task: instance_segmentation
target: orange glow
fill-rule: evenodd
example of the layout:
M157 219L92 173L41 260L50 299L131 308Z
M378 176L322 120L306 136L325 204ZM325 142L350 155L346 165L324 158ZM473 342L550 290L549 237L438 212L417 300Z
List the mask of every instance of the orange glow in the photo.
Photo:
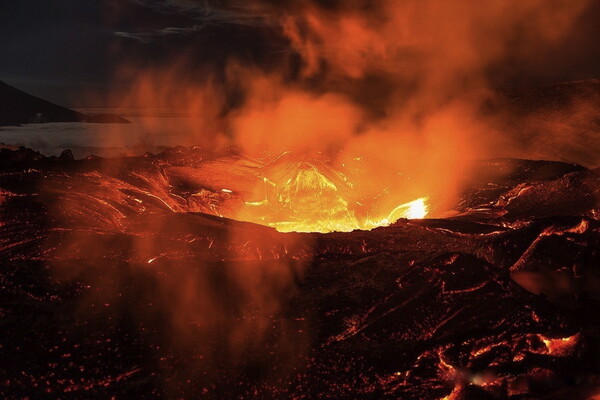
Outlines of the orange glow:
M427 197L422 197L408 203L400 205L390 213L389 222L395 222L398 218L415 219L423 219L428 213Z
M264 6L248 7L289 42L289 49L269 67L232 56L219 70L207 67L196 70L193 50L163 64L128 62L121 53L114 55L124 62L114 74L113 89L102 102L118 109L134 110L134 115L125 115L140 132L136 149L127 144L124 124L106 125L103 147L123 148L126 155L160 151L160 146L199 146L201 155L177 165L161 164L157 184L142 180L148 189L134 203L140 214L151 200L170 213L199 212L269 226L281 231L324 232L369 229L389 225L402 218L434 217L453 206L465 180L470 179L470 160L486 158L501 135L480 110L493 95L486 80L488 67L496 60L510 58L518 42L558 41L583 8L585 1L551 2L542 0L493 2L410 0L381 0L367 13L353 2L340 2L340 8L324 8L313 2L297 1L284 8ZM238 295L227 305L199 260L192 273L178 270L157 278L158 296L167 299L172 312L170 323L177 343L222 340L232 349L240 351L261 344L274 315L295 286L295 277L311 257L308 235L287 235L290 243L281 244L260 226L250 226L244 234L235 230L201 240L191 236L177 241L183 254L201 247L214 250L223 242L237 251L227 251L228 283ZM136 231L132 263L158 272L171 256L163 253L162 232L174 228L159 220L152 224L131 228ZM123 185L116 180L103 182L92 189L100 194L106 185ZM178 221L180 230L189 230L194 218ZM79 247L109 252L95 244L79 243ZM188 197L177 197L170 185L177 185ZM525 49L529 57L536 58L536 47ZM280 260L271 269L262 259ZM118 216L114 221L120 228L127 225ZM197 328L190 328L189 319L199 320ZM303 256L290 256L295 245ZM58 210L70 209L66 199ZM524 37L513 37L512 32L523 32ZM123 186L122 197L130 189ZM289 336L292 343L302 342Z
M231 197L231 206L226 210L213 207L194 210L270 226L282 231L348 231L389 225L401 218L423 218L451 208L470 173L470 160L487 157L502 135L480 111L493 95L486 78L486 67L518 50L504 39L514 32L525 32L523 40L559 41L585 5L585 1L551 3L538 0L527 2L498 1L492 5L460 0L450 5L443 2L382 0L369 13L350 2L332 10L304 0L283 9L260 3L245 9L267 20L288 42L295 59L282 58L277 66L269 69L231 57L221 71L202 70L190 75L191 57L185 53L172 63L151 67L126 63L116 75L114 90L107 101L116 108L134 107L145 110L135 121L147 135L140 138L141 145L148 145L156 135L168 145L195 145L214 153L233 146L240 156L256 164L255 178L242 183L225 181L219 187L205 187ZM110 126L106 135L107 146L121 147L124 136L120 126ZM155 118L150 110L159 110L185 118ZM384 84L371 85L364 81L378 76Z
M542 335L539 335L547 349L548 353L554 355L561 355L563 356L572 353L575 349L579 342L579 333L569 337L559 338L549 338Z
M279 31L290 47L263 46L275 61L266 66L233 56L219 64L220 71L193 70L195 62L185 54L173 63L125 65L115 75L114 90L105 102L116 108L137 110L132 119L144 151L158 153L161 146L199 146L183 158L169 156L147 157L149 173L129 168L128 160L94 161L111 173L82 172L82 190L69 190L47 213L53 218L98 221L97 225L68 228L74 243L60 249L76 277L86 264L71 266L80 254L98 261L96 276L104 277L108 300L130 289L129 276L121 280L122 271L140 274L150 289L139 302L154 302L165 311L159 334L169 337L182 354L196 352L206 358L192 370L229 372L228 360L254 375L245 359L248 354L260 357L287 360L289 371L270 371L272 382L304 382L304 363L314 355L312 347L322 332L298 333L320 322L329 300L326 278L307 308L306 322L287 320L301 309L295 296L305 273L321 273L311 258L331 253L332 272L345 279L345 269L356 269L339 293L354 289L353 280L362 279L352 260L365 260L364 255L343 261L341 252L322 250L324 241L349 234L322 240L321 235L281 234L274 232L347 232L389 226L402 219L434 218L452 210L472 171L471 160L487 158L507 140L486 111L494 86L487 81L496 60L511 60L518 50L535 59L541 41L558 41L584 6L585 0L476 1L383 0L373 3L374 12L364 12L357 1L338 2L340 7L319 7L317 1L290 2L290 11L256 12L274 17L264 25ZM403 304L413 305L410 295L431 297L441 284L440 309L424 319L423 329L441 321L421 338L416 349L447 342L452 329L461 329L462 313L450 315L455 303L444 299L456 292L458 301L488 284L475 274L463 285L454 284L456 268L496 264L496 258L515 254L508 239L486 239L483 245L467 237L476 259L464 258L458 239L488 228L466 219L457 232L425 227L435 238L445 236L449 240L432 249L421 238L425 230L371 232L368 241L351 239L341 245L368 254L382 248L382 262L368 260L366 267L383 276L398 275L389 297L386 280L365 292L366 301L354 304L333 304L331 321L348 321L349 327L331 338L340 342L373 326L392 321L392 339L399 344L422 336L416 329L403 329ZM469 384L485 387L506 385L489 371L470 376L466 357L450 348L446 359L440 350L436 377L427 358L419 369L438 393L454 385L444 400L457 400L469 394ZM579 338L554 339L539 335L538 348L551 355L571 354L577 349ZM103 146L127 149L126 155L141 154L125 142L125 125L111 124L106 126ZM495 352L487 341L472 354L476 367L506 354L504 341ZM83 207L93 200L115 209L113 214L97 216ZM564 232L550 227L541 234L584 233L595 225L586 221ZM425 266L443 252L452 252L447 270ZM352 345L352 339L316 351L327 356ZM430 286L412 278L413 269L432 277ZM166 372L165 380L179 387L179 371ZM127 253L112 249L117 241L127 242ZM111 233L104 242L94 240L96 231ZM363 360L344 360L352 368L359 368ZM416 244L396 245L412 234ZM547 146L560 149L558 135ZM524 351L515 353L513 361L522 361ZM415 316L429 309L415 305ZM214 216L249 222L236 224ZM126 267L114 262L128 256ZM131 316L145 322L144 312ZM396 260L388 269L388 256Z
M388 199L383 192L376 198L361 199L361 187L353 182L350 177L317 160L295 159L292 154L286 153L265 167L266 174L262 180L263 184L256 188L257 200L244 202L246 207L239 211L236 218L273 227L282 232L328 232L337 231L346 232L359 229L371 229L392 224L401 218L413 219L424 218L428 212L427 198L423 197L394 207L390 205L393 199ZM367 212L362 214L360 208L367 208ZM289 159L282 163L283 158Z

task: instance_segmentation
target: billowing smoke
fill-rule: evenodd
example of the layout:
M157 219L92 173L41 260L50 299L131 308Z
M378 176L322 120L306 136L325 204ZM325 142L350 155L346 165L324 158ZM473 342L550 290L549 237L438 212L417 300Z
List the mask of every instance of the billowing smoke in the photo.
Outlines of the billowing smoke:
M498 125L497 112L490 113L488 105L495 102L506 71L502 64L521 63L524 69L547 68L539 62L572 31L573 25L589 6L588 1L500 1L478 4L468 1L335 1L253 2L169 1L137 1L163 15L182 17L181 26L140 27L133 32L119 32L120 37L135 38L155 49L173 46L176 50L163 50L160 62L147 62L125 56L111 98L112 104L151 107L172 107L198 117L182 128L187 134L184 143L179 135L172 145L193 144L211 148L235 145L248 154L293 152L326 154L327 162L339 167L359 158L365 160L356 170L355 186L364 199L378 195L374 191L390 187L406 195L392 196L396 203L426 194L443 208L450 206L471 159L514 154L522 157L523 129ZM538 150L530 156L541 157L553 154Z

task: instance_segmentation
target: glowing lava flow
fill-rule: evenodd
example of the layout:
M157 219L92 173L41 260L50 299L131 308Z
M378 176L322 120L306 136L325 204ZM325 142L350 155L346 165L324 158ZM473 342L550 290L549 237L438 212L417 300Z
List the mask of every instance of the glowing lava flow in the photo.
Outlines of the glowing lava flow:
M427 197L422 197L412 201L398 206L391 212L387 218L376 222L367 221L367 223L373 225L368 229L371 229L380 226L387 226L402 218L409 219L423 219L428 213Z
M425 217L428 213L427 198L423 197L415 200L409 203L407 203L399 207L405 206L406 210L404 218L411 219L421 219Z
M346 176L319 162L302 160L297 162L279 164L263 177L264 185L260 188L261 196L260 201L246 201L245 215L241 219L274 227L281 232L347 232L359 229L368 230L378 227L387 226L402 218L413 219L424 218L428 212L427 197L422 197L407 203L402 204L389 211L378 209L373 205L365 215L358 212L364 201L357 200L357 189Z

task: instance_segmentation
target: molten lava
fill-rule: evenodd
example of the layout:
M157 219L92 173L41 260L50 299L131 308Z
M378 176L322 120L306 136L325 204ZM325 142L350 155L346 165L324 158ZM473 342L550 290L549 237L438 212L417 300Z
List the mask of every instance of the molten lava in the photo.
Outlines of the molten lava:
M286 153L265 167L261 185L257 190L260 200L245 202L246 208L242 219L276 228L279 232L349 232L355 230L368 230L378 227L387 226L402 218L413 219L423 219L428 213L427 196L401 204L390 210L381 203L387 192L383 191L375 199L363 198L359 187L345 174L335 170L323 162L303 159L289 162ZM391 203L388 198L385 203Z

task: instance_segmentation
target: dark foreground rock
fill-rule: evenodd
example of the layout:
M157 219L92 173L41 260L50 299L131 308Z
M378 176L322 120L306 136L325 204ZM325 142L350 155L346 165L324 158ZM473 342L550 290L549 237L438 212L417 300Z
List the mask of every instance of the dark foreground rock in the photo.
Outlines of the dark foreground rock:
M401 399L590 399L600 389L600 295L598 195L600 178L595 171L568 164L512 160L483 161L480 168L497 172L474 176L457 207L455 218L401 221L389 227L345 233L317 234L281 234L270 228L218 217L236 205L235 194L220 191L219 174L234 175L243 185L244 169L231 160L223 162L199 151L177 148L160 155L126 159L51 159L14 155L14 163L4 163L0 176L0 393L5 398L94 398Z

